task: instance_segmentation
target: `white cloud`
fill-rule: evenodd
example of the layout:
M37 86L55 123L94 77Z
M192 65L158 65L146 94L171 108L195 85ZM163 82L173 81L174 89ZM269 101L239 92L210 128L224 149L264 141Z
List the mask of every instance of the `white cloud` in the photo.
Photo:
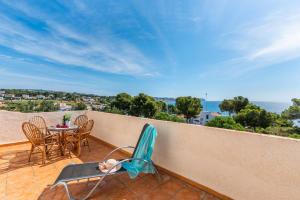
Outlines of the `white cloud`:
M285 60L283 56L287 56L291 58L295 56L300 56L300 54L294 55L294 53L298 51L300 47L300 38L299 34L300 28L300 14L294 13L285 12L283 13L277 13L265 18L260 24L256 25L255 24L250 27L245 28L243 32L248 33L245 39L248 44L248 46L252 44L255 48L249 52L249 59L256 59L269 57L274 58L278 58L278 60L284 59ZM290 55L293 54L293 56Z
M33 18L44 22L47 26L46 28L47 32L40 32L32 29L21 22L8 17L2 13L0 16L0 43L21 53L39 57L48 60L60 63L62 64L88 68L99 71L120 74L127 74L137 76L147 76L154 71L152 66L153 64L143 53L132 44L118 38L113 37L109 34L109 30L96 35L88 34L78 30L76 27L70 27L66 24L61 23L57 21L54 22L51 17L25 4L20 5L17 9Z
M219 64L219 65L227 68L229 73L233 73L233 76L243 74L249 71L272 66L272 65L281 63L300 58L300 14L293 12L277 12L255 22L248 23L227 34L222 38L227 49L229 48L235 52L238 56Z

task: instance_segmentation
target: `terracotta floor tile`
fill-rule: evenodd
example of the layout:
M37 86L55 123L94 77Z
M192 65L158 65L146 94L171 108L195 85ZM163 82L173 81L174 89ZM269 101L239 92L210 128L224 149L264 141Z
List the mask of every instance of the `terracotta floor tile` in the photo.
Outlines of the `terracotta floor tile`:
M203 199L204 200L218 200L220 199L212 195L207 193Z
M73 153L71 159L67 156L62 157L51 154L50 158L45 165L41 165L41 154L34 154L32 157L32 162L28 163L28 151L30 148L30 144L25 144L6 147L0 147L0 199L7 200L32 200L36 199L45 200L65 200L67 197L64 188L60 186L51 190L49 186L53 183L61 171L66 165L74 163L91 162L99 162L103 157L109 153L112 149L94 140L90 140L91 152L89 152L87 148L83 148L81 156L77 157ZM121 175L111 176L106 179L106 183L102 186L97 188L91 199L118 200L143 200L152 199L156 200L183 199L199 199L203 197L201 191L194 189L186 184L166 174L162 174L162 181L158 182L156 176L149 174L141 174L136 178L131 180L126 173ZM86 181L75 182L70 185L70 190L73 196L80 198L84 197L97 181L91 180L88 185ZM117 152L110 157L115 159L127 157L121 153ZM206 200L216 200L215 196L205 195Z
M139 196L142 196L148 193L152 192L152 190L153 190L159 186L159 184L157 180L154 176L150 175L146 175L148 176L143 177L136 181L132 183L129 183L128 187L136 194Z
M108 181L104 183L105 184L98 188L97 189L93 195L93 198L98 199L118 199L123 197L121 196L130 195L134 196L135 195L130 193L132 192L127 188L117 179L112 179Z
M163 193L159 192L159 189L157 189L149 193L145 194L140 197L143 200L154 200L152 199L159 200L167 200L171 199L172 196L167 194L168 193Z
M139 176L134 179L131 179L127 173L124 173L117 176L117 177L123 184L128 185L132 184L137 181L141 178L143 177L139 175Z
M166 182L161 185L160 184L159 190L161 193L165 193L169 195L173 195L179 191L181 189L185 187L182 183L182 182L172 179Z
M179 200L185 199L188 200L199 200L201 196L201 193L195 190L189 188L185 188L179 191L178 192L174 197L174 199Z
M164 181L161 185L151 192L142 196L142 199L152 199L165 200L169 199L173 196L180 190L185 187L181 182L174 179L170 179L165 182Z
M2 174L1 176L0 174L0 199L4 199L6 195L6 175Z
M201 200L205 198L206 196L210 195L210 194L202 190L200 190L200 189L193 186L185 183L184 182L182 183L186 185L184 186L195 191L199 193L200 194L200 198Z
M66 194L64 193L66 192L61 191L63 192L56 193L52 199L53 200L67 200L68 199Z
M38 196L38 199L41 200L51 200L55 199L64 198L65 194L65 191L63 187L61 186L51 189L50 188L50 187L45 188Z

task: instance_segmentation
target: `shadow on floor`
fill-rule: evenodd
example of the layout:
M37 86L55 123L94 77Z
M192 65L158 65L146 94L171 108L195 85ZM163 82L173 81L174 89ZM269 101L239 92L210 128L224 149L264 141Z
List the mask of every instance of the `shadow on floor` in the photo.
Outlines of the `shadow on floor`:
M149 199L144 197L147 193L151 193L153 189L157 188L164 183L170 179L167 179L162 182L157 181L156 177L152 175L147 175L143 174L135 179L130 179L127 174L121 174L107 177L102 185L97 187L93 194L89 199L120 199L124 200L129 199ZM78 182L74 182L68 185L71 193L74 198L79 199L84 198L93 187L97 183L99 179L88 182L85 180ZM43 192L40 194L39 199L67 199L67 195L63 186L58 186L54 188L49 187L45 188Z
M0 174L6 173L14 170L26 167L34 166L38 166L43 167L49 165L50 165L55 162L69 158L69 155L63 157L58 154L60 153L58 149L55 149L51 154L47 154L48 158L47 162L43 165L42 164L42 158L41 153L37 152L35 152L32 154L30 162L28 161L29 157L30 150L29 149L27 150L14 150L2 152L0 152Z

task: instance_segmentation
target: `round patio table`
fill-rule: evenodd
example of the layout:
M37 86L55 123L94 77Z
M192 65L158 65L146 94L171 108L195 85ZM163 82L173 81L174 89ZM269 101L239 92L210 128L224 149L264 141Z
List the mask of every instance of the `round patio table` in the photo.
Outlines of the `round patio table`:
M47 127L47 129L51 132L57 132L59 135L59 140L61 152L61 155L64 155L64 146L65 140L64 142L65 134L68 131L73 131L78 130L79 127L76 125L71 125L69 126L64 128L60 127L52 126Z

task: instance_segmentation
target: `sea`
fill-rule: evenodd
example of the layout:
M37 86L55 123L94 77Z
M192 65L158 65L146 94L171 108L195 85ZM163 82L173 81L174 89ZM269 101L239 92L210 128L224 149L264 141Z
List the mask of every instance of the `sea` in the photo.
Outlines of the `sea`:
M290 106L291 106L291 103L281 102L268 102L258 101L254 101L250 103L252 103L270 112L273 112L279 114ZM222 113L219 107L219 104L223 101L206 101L203 99L202 98L201 102L204 111L214 112L218 112L223 114L221 115L227 115L226 111ZM174 100L169 99L164 101L168 104L176 105L175 104L175 100Z

